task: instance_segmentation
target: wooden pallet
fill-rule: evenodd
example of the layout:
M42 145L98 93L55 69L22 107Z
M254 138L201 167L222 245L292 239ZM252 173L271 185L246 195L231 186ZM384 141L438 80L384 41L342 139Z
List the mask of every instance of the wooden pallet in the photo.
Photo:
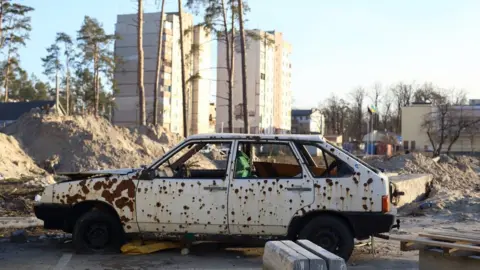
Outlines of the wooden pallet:
M442 250L444 254L447 254L451 256L480 256L480 237L475 235L473 232L469 234L465 233L434 231L431 232L421 233L416 236L401 236L391 235L389 239L401 241L401 251L407 251L425 249L429 249Z

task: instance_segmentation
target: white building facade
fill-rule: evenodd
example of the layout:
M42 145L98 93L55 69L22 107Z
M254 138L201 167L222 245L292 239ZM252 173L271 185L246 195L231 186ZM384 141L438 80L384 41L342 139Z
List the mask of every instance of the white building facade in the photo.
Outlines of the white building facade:
M290 86L290 79L291 69L290 58L291 46L281 39L281 33L275 32L266 32L258 30L252 30L260 38L247 38L247 50L246 54L247 70L247 93L250 133L262 133L266 134L281 133L288 133L290 129L291 93ZM226 69L220 67L226 67L226 47L225 42L218 41L217 67L217 92L216 101L217 109L216 132L228 132L228 73ZM233 132L243 132L243 121L242 70L241 55L238 50L235 56L233 101L234 113ZM237 49L240 38L236 37Z
M159 103L158 122L162 127L175 133L183 134L183 100L181 68L180 31L179 18L178 13L165 13L163 20L164 28L162 50L162 57L159 88ZM115 73L115 78L120 92L115 97L117 107L114 114L113 122L118 125L127 126L133 126L139 124L139 115L137 77L137 71L138 67L136 14L117 15L116 34L120 37L115 43L115 54L121 61ZM185 67L187 86L187 114L189 134L208 132L208 128L202 129L205 123L208 123L209 109L209 100L200 98L210 93L210 85L203 83L203 76L196 76L204 66L210 66L211 59L210 44L200 44L192 46L195 42L202 42L210 38L202 28L193 26L193 15L184 12L183 17L183 29L194 29L194 31L188 31L184 36ZM156 66L157 62L158 39L160 20L160 13L144 13L144 31L143 36L144 58L144 81L146 102L147 122L151 122L153 117L153 102ZM192 47L199 48L193 52Z

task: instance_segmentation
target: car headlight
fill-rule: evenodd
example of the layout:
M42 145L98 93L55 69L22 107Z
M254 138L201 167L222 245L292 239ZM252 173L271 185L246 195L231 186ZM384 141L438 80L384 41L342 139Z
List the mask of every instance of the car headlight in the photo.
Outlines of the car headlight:
M42 197L41 195L37 194L34 199L35 202L40 202Z

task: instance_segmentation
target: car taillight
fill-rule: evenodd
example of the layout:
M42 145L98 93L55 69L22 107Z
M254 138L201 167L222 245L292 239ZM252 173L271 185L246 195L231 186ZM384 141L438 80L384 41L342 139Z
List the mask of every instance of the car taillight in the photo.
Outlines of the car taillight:
M390 212L390 206L389 197L388 195L384 195L383 197L382 195L382 212Z

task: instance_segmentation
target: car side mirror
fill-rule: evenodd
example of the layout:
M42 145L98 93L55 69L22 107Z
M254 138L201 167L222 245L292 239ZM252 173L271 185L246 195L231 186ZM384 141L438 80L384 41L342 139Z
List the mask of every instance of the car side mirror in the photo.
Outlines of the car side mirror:
M156 171L152 169L143 169L141 173L139 179L142 180L153 180L155 177Z

